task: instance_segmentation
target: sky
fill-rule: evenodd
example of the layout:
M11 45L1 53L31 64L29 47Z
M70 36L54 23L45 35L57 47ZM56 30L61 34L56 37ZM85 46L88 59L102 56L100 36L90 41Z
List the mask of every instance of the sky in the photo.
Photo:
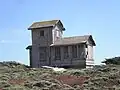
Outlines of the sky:
M71 36L86 35L91 34L96 43L96 45L94 48L94 56L95 64L100 64L105 58L109 58L117 56L120 56L120 39L119 41L120 35L120 0L1 0L0 5L0 61L15 61L29 65L29 53L25 48L29 45L31 44L31 33L27 28L34 22L43 20L47 20L60 19L66 29L63 36Z

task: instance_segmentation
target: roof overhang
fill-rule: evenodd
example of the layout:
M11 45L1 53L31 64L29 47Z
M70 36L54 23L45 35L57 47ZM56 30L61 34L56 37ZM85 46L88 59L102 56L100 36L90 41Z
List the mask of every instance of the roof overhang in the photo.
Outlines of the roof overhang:
M90 35L89 38L92 42L93 46L96 46L96 44L94 40L93 39L92 35Z
M62 20L58 20L56 24L59 24L59 22L61 26L63 31L65 31L65 29L61 21Z
M28 30L32 30L39 29L43 28L54 27L54 25L46 25L48 26L44 26L33 28L35 27L29 27Z
M37 29L49 27L53 27L58 24L61 26L63 31L65 31L65 29L61 21L60 20L56 20L56 23L52 24L54 23L52 23L48 25L44 24L46 25L38 26L40 25L36 26L37 24L34 26L32 26L34 23L28 28L28 30L32 30ZM49 22L49 21L48 20L48 22Z
M26 47L27 51L29 49L32 49L32 45L30 45Z
M86 41L84 41L79 43L75 43L63 44L53 44L49 45L52 47L55 46L68 46L80 44L86 44Z

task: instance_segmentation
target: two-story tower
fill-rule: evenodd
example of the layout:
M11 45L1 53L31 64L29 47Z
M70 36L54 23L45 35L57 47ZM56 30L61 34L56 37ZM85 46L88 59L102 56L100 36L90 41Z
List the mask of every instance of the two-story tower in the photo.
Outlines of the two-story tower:
M31 25L28 29L29 30L31 30L32 38L32 45L26 48L30 49L30 65L33 67L38 67L42 65L49 65L50 63L50 46L52 43L53 45L55 41L62 38L63 31L66 29L63 27L63 25L60 20L49 20L51 21L46 21L36 22Z

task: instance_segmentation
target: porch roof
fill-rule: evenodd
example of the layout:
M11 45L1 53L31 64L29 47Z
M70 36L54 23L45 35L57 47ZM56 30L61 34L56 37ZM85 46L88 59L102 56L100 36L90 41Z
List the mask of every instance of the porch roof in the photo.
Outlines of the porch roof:
M54 42L56 43L49 45L52 46L56 46L65 45L69 45L78 44L85 43L90 39L92 42L93 46L97 46L96 45L92 37L92 35L85 35L83 36L79 36L69 37L65 37L56 41Z

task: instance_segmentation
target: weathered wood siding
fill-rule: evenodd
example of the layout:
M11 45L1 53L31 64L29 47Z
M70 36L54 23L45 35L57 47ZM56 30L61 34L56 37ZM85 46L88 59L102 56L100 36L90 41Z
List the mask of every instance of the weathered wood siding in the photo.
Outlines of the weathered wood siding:
M44 28L32 30L31 29L32 33L32 45L35 45L33 44L43 46L47 46L51 44L52 44L52 27L50 28L49 26L48 28ZM44 30L42 31L44 31L44 36L40 36L40 31Z
M47 51L46 56L47 60L46 61L42 61L41 63L40 58L40 52L39 47L45 46L44 47L48 48L49 45L52 44L52 28L48 27L50 28L44 28L32 30L32 63L33 67L40 67L42 65L48 65L49 63L49 50ZM43 30L44 32L44 36L40 36L40 31Z
M32 57L31 61L32 59L31 63L32 61L32 66L35 67L39 67L43 65L50 65L52 61L54 58L51 57L50 54L51 53L55 54L54 53L54 48L52 51L52 48L50 53L50 50L49 45L53 43L54 43L55 40L62 38L62 29L58 26L57 25L54 27L43 28L39 29L31 30L32 32ZM47 48L46 55L46 60L45 61L41 61L40 58L40 51L39 47L46 47ZM44 31L44 36L40 36L40 31Z
M80 52L78 51L77 58L73 58L72 55L73 51L72 53L72 46L68 46L68 53L69 57L65 59L64 56L64 50L63 46L60 46L61 50L61 59L59 60L55 60L55 51L54 47L52 47L51 58L51 66L76 66L77 65L78 66L85 67L85 63L86 63L84 58L83 58L85 55L85 49L84 44L82 48L81 46L81 51ZM82 52L84 53L81 57L79 53ZM80 49L76 49L78 50ZM78 45L77 44L77 46L78 46Z
M62 34L63 32L61 28L57 25L53 28L52 32L53 40L53 44L57 39L61 39L62 38Z
M61 28L62 27L56 26L52 28L48 27L50 28L44 28L32 30L31 29L32 33L32 51L31 56L32 54L31 59L32 67L39 67L44 65L47 66L47 65L52 66L80 66L84 68L88 63L86 62L90 62L88 61L93 60L93 49L92 42L89 40L87 43L87 49L85 44L80 44L83 45L79 47L76 43L77 49L77 56L78 57L74 58L73 57L72 45L68 45L68 53L69 57L68 58L64 58L64 50L63 46L59 46L60 48L61 58L58 60L55 59L55 47L50 47L50 45L54 43L57 39L61 39L62 38L62 34L63 32ZM40 60L40 50L39 48L41 47L46 47L46 60ZM43 30L44 32L44 36L40 36L40 31ZM93 61L92 62L93 64Z
M39 51L37 45L33 45L35 46L32 46L32 67L37 68L39 65L38 61L39 63Z
M87 43L88 56L87 59L93 59L93 46L91 40L89 39Z
M93 48L92 41L89 39L87 43L87 49L86 49L88 53L86 60L86 68L90 68L89 67L91 68L91 66L95 65L94 64L93 53Z

